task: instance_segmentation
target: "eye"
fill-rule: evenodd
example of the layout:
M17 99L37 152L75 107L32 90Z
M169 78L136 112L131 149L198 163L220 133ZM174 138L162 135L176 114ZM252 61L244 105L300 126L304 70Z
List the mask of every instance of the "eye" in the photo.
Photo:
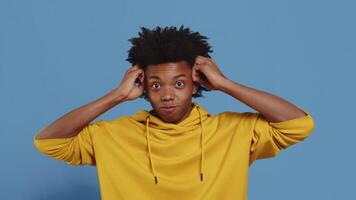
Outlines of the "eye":
M179 88L183 88L184 87L184 83L181 81L177 81L176 86Z
M154 89L157 89L161 86L157 83L153 83L151 87Z

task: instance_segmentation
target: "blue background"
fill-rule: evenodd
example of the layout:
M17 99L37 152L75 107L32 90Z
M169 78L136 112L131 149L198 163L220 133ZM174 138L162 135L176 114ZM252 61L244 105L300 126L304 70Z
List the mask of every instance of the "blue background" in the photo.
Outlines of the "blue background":
M283 200L318 199L329 200L354 198L356 160L354 142L356 138L354 129L355 121L355 84L356 50L355 1L307 0L292 1L280 0L258 1L254 0L234 1L174 1L154 0L148 1L126 0L115 1L23 0L0 0L0 122L0 150L1 154L0 175L0 200L42 200L101 199L95 167L77 167L68 165L39 153L32 143L35 133L69 111L99 98L119 85L124 73L131 65L125 61L130 44L127 40L137 34L141 25L150 28L157 26L177 26L184 25L207 36L214 51L211 55L225 75L237 82L280 96L311 113L316 123L313 135L303 142L291 147L274 158L256 161L250 171L248 198L252 200L265 199ZM251 111L251 109L235 99L221 92L205 93L205 98L195 99L213 114L223 111ZM134 113L139 109L149 109L150 105L143 98L116 106L98 118L105 120Z

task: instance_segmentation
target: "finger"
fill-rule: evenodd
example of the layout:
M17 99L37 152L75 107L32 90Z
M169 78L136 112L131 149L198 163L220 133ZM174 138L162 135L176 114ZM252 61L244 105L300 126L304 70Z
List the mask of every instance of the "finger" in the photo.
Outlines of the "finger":
M142 84L143 82L144 84L144 73L141 73L139 77L139 78Z
M203 63L207 65L215 65L215 64L212 60L208 58L209 59L203 59L203 61L200 61Z
M201 85L207 89L210 90L212 89L211 83L210 85L209 81L205 80L200 81L203 83Z
M217 65L216 61L214 59L210 58L210 61L216 65Z
M197 56L196 59L200 61L206 61L204 62L210 61L210 58L202 56Z
M195 58L202 59L207 59L208 57L203 56L199 55Z
M203 61L196 61L194 65L195 66L202 66L207 64L207 62Z
M199 56L198 55L197 60L199 63L203 62L212 64L217 65L215 61L211 58L205 57L203 56Z
M203 62L205 60L203 60L198 56L197 58L196 56L195 63L196 64L198 65Z
M137 64L135 65L130 67L127 71L132 71L140 69L139 65Z
M127 75L126 75L129 80L133 81L136 86L137 86L141 85L139 84L142 83L143 70L139 69L135 70L132 70L127 72Z
M140 87L144 88L145 84L143 80L139 78L135 80L135 85L136 87Z
M192 75L193 79L198 76L198 72L199 70L197 65L194 65L192 68Z
M135 78L139 78L142 83L141 79L144 77L144 73L143 70L139 69L136 70L131 72L135 74L135 76L134 74Z
M210 59L210 58L205 57L201 56L197 56L195 60L195 63L201 64L204 63L212 63Z
M131 77L135 78L135 79L139 77L142 72L142 70L138 69L129 69L128 71L127 69L126 75Z
M199 73L197 71L193 71L192 76L192 81L195 82L199 82L200 80Z
M134 69L139 69L140 68L139 64L135 64L135 65L131 67Z
M211 84L210 83L208 79L205 75L206 74L201 73L200 76L201 82L205 85L207 86Z

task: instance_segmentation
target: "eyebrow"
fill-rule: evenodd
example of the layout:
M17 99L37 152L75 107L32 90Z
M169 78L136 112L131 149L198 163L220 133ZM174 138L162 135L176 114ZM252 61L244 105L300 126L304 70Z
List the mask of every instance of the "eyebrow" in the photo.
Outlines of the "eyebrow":
M184 74L180 74L175 76L172 78L175 79L182 77L188 77ZM158 76L154 75L153 75L148 78L150 79L155 79L160 80L160 78Z

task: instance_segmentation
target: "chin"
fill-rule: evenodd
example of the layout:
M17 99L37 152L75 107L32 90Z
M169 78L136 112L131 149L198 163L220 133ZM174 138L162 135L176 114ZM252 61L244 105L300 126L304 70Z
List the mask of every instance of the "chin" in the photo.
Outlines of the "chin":
M172 120L161 119L163 122L168 123L176 123L174 122L176 121Z
M161 117L161 116L160 114L160 119L165 122L169 123L173 123L177 121L178 121L178 119L172 118L171 118L163 117L165 118Z
M163 115L159 115L160 119L165 122L168 123L175 123L180 120L179 119L178 117L160 117Z

